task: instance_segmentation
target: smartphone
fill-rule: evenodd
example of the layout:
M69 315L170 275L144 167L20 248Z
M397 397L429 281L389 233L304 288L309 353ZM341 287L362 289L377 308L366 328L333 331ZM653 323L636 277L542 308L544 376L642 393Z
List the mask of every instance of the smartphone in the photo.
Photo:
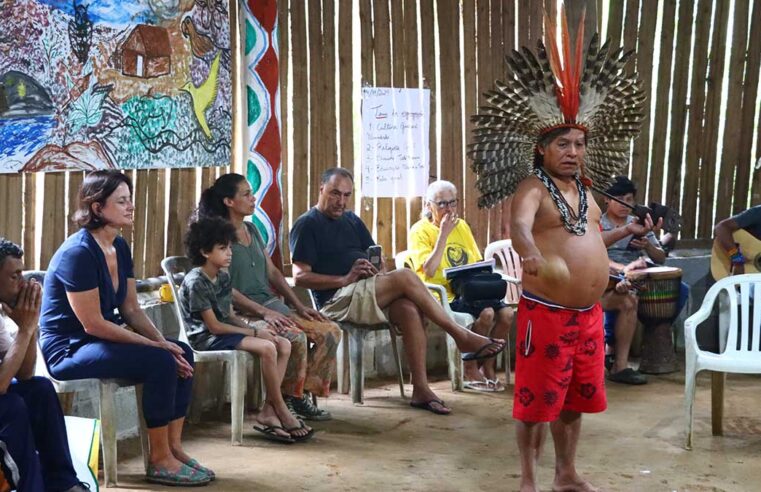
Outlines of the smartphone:
M373 266L380 272L381 267L381 263L382 249L381 245L374 245L367 248L367 253L368 259Z

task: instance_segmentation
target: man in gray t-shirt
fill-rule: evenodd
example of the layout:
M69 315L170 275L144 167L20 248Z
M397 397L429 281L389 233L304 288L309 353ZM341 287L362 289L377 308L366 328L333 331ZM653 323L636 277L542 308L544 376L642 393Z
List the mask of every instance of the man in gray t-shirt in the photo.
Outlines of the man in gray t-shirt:
M661 264L665 262L665 253L651 229L642 236L636 236L632 234L628 234L608 246L609 260L619 265L613 265L620 269L644 256L656 263ZM629 208L609 198L605 198L606 210L601 219L601 226L603 231L611 231L618 228L626 227L634 221L635 217L631 215ZM630 180L624 176L618 176L611 187L606 191L611 195L626 203L632 205L636 204L636 185Z
M748 259L743 254L741 246L736 244L732 234L736 231L742 229L746 231L761 241L761 205L757 205L746 210L732 217L723 220L717 224L714 230L715 236L721 247L725 249L730 257L732 274L740 274L745 273L745 264Z

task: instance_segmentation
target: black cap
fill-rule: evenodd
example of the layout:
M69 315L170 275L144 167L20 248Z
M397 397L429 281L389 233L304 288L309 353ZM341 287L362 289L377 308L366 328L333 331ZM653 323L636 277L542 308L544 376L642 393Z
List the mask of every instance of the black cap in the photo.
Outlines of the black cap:
M625 195L631 193L636 196L637 191L637 185L625 176L616 176L613 182L605 192L609 194L616 197Z

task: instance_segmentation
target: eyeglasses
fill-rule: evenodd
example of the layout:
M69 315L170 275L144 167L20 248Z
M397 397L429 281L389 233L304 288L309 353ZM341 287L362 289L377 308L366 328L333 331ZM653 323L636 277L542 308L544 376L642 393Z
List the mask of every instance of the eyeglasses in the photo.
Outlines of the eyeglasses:
M458 203L458 199L452 199L454 200L445 201L433 202L439 209L443 209L449 207L453 207L457 205Z

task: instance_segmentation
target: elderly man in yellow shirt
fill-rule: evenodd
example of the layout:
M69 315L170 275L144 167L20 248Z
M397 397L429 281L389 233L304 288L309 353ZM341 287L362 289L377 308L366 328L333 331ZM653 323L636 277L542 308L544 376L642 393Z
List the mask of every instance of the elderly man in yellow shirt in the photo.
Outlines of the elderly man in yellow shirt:
M513 319L513 310L500 299L491 301L474 306L456 297L443 273L444 269L481 261L482 257L470 228L466 222L458 217L457 210L458 200L456 187L449 181L440 180L429 184L426 194L422 218L412 226L408 239L408 248L410 252L410 259L417 273L423 281L445 286L452 310L472 314L476 320L473 331L484 336L501 339L505 337ZM494 358L483 361L464 361L464 387L479 391L504 391L504 386L496 375Z

